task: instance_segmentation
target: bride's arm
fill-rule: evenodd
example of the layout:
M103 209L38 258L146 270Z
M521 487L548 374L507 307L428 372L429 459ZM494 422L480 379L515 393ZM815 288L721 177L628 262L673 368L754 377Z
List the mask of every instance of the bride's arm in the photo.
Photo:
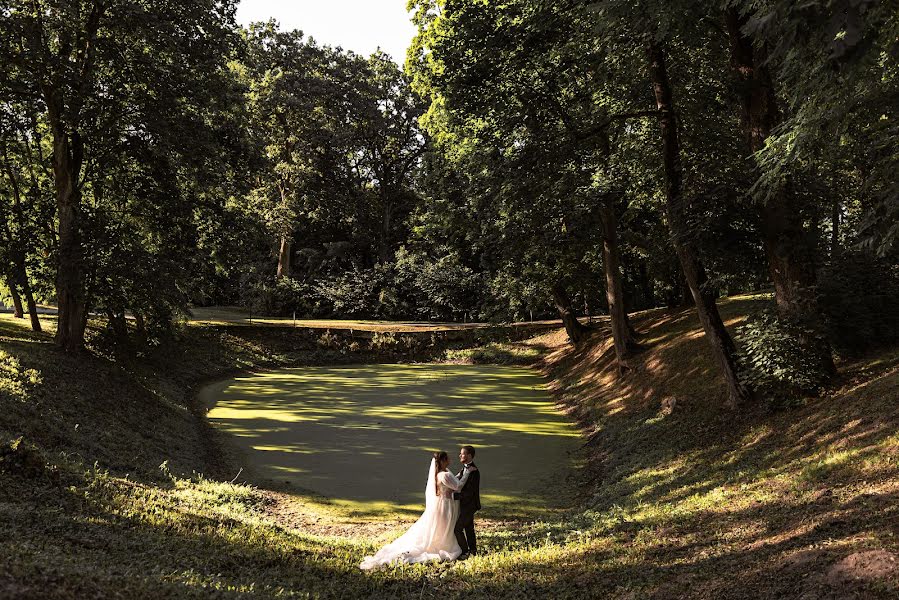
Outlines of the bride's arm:
M444 477L444 484L449 488L457 492L464 486L468 479L470 474L472 471L470 469L466 469L461 479L457 478L452 473L447 471L443 473Z

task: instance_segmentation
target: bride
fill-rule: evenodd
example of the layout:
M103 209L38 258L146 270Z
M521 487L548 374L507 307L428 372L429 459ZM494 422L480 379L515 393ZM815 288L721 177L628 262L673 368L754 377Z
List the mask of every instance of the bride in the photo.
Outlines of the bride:
M459 514L459 502L453 499L453 492L458 491L464 486L469 475L475 468L468 469L460 480L447 470L449 458L446 452L435 452L430 465L425 495L426 501L425 510L419 519L399 538L383 547L373 556L367 556L360 565L360 569L367 570L396 561L408 563L415 563L436 560L453 560L461 555L461 549L454 534L454 526Z

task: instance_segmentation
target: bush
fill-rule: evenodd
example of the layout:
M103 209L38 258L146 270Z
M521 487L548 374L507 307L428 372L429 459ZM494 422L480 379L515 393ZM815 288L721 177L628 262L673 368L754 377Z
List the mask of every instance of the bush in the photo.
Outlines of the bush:
M421 348L422 344L416 336L411 334L399 334L391 332L375 332L370 343L370 349L377 352L382 353L412 352Z
M372 269L363 270L355 269L318 281L314 285L314 293L320 300L329 313L342 318L364 318L376 316L380 313L379 308L382 303L391 303L392 296L389 292L389 278L385 268L380 265Z
M294 313L304 316L314 315L318 309L316 298L313 288L309 285L292 278L285 277L278 279L262 281L253 286L249 300L249 304L254 312L270 315L287 316Z
M452 253L436 258L401 247L396 253L396 262L394 268L396 287L401 290L409 300L410 308L406 311L408 316L431 319L462 320L465 315L473 316L478 314L481 297L480 291L484 289L483 277L463 264L458 254Z
M808 348L821 347L824 341L821 335L808 325L782 317L773 309L765 309L750 316L745 324L737 328L737 336L740 346L738 353L741 379L759 393L768 399L775 408L795 404L801 395L818 393L830 374L824 362L815 352L810 352Z
M888 345L899 341L899 268L895 265L864 252L844 252L819 271L818 279L818 301L824 316L827 334L834 348L842 354L857 354L871 348Z

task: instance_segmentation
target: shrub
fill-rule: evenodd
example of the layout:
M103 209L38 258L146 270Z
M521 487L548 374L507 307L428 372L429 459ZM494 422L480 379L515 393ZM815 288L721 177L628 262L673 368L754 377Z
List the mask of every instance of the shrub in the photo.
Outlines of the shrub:
M296 313L303 316L313 315L316 311L315 295L312 286L292 278L284 277L284 278L262 281L253 286L249 300L253 311L257 313L284 316Z
M314 284L314 294L320 298L323 304L331 314L346 318L350 317L361 318L374 316L381 301L387 298L384 292L386 286L384 272L380 269L372 269L364 270L354 269L319 281Z
M750 316L744 325L737 328L737 336L740 346L738 353L741 379L770 401L774 407L788 406L795 403L801 395L818 393L830 374L821 358L808 348L819 347L823 341L821 335L808 325L782 317L773 309L765 309Z

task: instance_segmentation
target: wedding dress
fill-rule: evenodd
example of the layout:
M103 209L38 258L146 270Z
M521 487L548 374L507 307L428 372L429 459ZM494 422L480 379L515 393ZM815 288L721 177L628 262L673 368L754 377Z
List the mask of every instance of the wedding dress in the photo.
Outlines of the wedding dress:
M461 479L456 478L451 472L445 471L436 474L436 461L432 459L425 494L425 510L418 520L400 537L382 548L373 556L367 556L360 565L360 569L367 570L396 561L408 563L415 563L436 560L453 560L461 556L461 549L454 534L454 526L459 514L459 502L453 499L453 492L458 491L464 486L469 474L468 469Z

